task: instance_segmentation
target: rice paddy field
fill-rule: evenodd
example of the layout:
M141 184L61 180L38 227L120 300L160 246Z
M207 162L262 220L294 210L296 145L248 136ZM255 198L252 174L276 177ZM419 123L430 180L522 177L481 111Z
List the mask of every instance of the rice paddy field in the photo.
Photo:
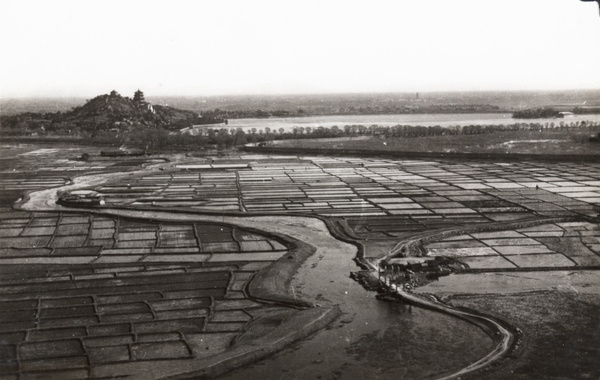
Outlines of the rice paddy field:
M415 289L413 293L436 297L449 306L488 314L515 330L515 345L492 365L468 376L475 378L597 378L598 331L600 250L600 163L591 161L419 159L308 155L247 154L234 151L222 156L169 154L144 157L103 157L97 148L75 146L5 145L0 156L0 371L3 378L162 378L167 376L245 378L351 378L375 374L378 379L447 377L487 354L495 336L471 323L416 306L384 303L348 277L356 257L374 263L396 253L395 260L410 260L398 254L404 244L420 244L420 259L446 257L461 263L465 269ZM78 195L92 191L105 201L100 207L77 202ZM73 195L70 202L57 204L59 193Z

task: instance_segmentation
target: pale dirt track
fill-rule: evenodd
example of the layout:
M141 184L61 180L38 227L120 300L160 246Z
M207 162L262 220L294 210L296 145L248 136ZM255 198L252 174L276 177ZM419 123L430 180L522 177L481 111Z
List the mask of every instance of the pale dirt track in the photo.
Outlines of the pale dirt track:
M324 222L316 218L283 216L265 216L243 217L202 215L161 211L128 210L105 208L95 208L90 210L82 209L77 210L127 217L154 219L164 221L212 222L225 223L242 227L257 229L270 233L285 235L304 242L308 242L316 248L316 252L300 269L292 280L291 289L298 289L298 295L305 299L314 300L323 292L323 279L329 278L326 272L336 267L335 261L340 259L340 252L350 261L356 254L357 248L353 245L338 240L331 235ZM400 295L415 304L463 319L474 318L496 331L498 336L492 337L496 343L492 352L466 367L450 375L442 377L444 379L454 379L480 369L499 359L510 349L515 338L511 332L490 318L453 309L438 302L433 302L406 292L398 288L397 290ZM73 210L56 204L58 191L68 191L101 184L118 176L132 175L130 172L123 174L103 174L76 178L73 184L57 188L39 191L31 193L26 201L20 205L21 209L35 211L50 211ZM319 297L319 302L325 306L340 305L347 297L348 292L341 288L331 287L324 297ZM318 262L319 266L313 265Z
M435 298L429 299L422 295L419 296L406 291L402 286L398 286L384 278L383 282L387 285L389 289L397 294L404 300L416 305L440 312L449 315L472 322L475 321L491 329L495 334L491 336L494 342L494 348L487 355L473 363L449 375L438 378L438 380L444 380L457 379L463 376L474 372L480 370L505 356L512 348L516 340L516 338L514 334L495 320L480 314L466 312L452 308L436 300ZM371 266L371 275L377 278L378 263L365 262Z

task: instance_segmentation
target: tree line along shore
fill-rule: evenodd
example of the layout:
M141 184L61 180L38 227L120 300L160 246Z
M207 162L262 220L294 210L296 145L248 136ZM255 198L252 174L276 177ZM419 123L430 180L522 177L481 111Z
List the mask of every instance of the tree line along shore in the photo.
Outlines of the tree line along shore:
M244 145L249 143L268 144L272 141L277 140L329 139L331 138L380 136L384 138L401 139L462 136L517 133L521 131L530 131L552 133L562 132L561 138L566 134L573 143L596 143L600 141L600 121L582 121L570 122L562 120L558 122L530 123L521 122L503 125L469 125L448 127L400 125L393 126L369 125L346 125L341 128L336 126L328 127L294 127L290 132L281 127L277 130L252 128L246 131L241 128L224 128L202 127L195 129L196 135L170 131L158 126L144 126L121 131L104 130L78 136L70 135L61 135L50 133L25 136L9 136L1 133L2 141L31 142L69 142L111 146L123 146L140 149L147 153L165 150L179 150L188 151L200 149L216 148L221 149Z
M216 109L199 113L167 106L151 104L145 100L143 92L138 89L130 99L113 90L108 94L100 95L67 112L43 113L26 112L15 115L0 115L0 138L4 141L26 141L71 142L104 145L125 146L142 149L146 152L168 149L190 150L211 147L224 148L238 146L250 143L267 143L274 140L314 139L365 136L383 136L389 138L408 138L442 136L463 136L527 130L552 131L573 131L573 138L579 142L597 141L600 122L579 120L570 122L566 119L552 119L545 122L529 122L517 121L503 125L489 125L479 124L443 127L438 125L430 126L408 125L351 125L324 127L298 127L272 129L268 127L261 129L247 127L237 128L227 126L227 117L249 116L241 111L227 111ZM414 100L411 104L410 112L427 110L431 112L438 111L464 113L499 111L498 107L457 104L433 104L418 102ZM353 114L374 114L400 112L395 108L378 108L381 102L360 98L353 103ZM527 109L512 116L525 118L554 117L561 115L554 108ZM310 113L296 111L295 116L304 116L325 111L315 106ZM600 111L595 108L578 107L577 112ZM260 117L272 117L273 111L254 115Z

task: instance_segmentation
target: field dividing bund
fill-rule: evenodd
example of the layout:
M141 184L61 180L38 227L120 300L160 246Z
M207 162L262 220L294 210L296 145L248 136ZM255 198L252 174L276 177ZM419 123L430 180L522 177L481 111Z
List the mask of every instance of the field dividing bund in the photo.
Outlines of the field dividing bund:
M12 211L0 223L0 249L2 321L0 331L7 340L8 366L3 366L3 373L28 376L44 373L57 378L74 375L86 377L132 375L136 363L150 360L155 361L205 357L209 350L211 359L223 352L263 314L289 316L289 309L275 304L263 304L248 299L245 288L255 274L288 253L287 242L223 224L157 222L84 213Z
M31 189L47 189L59 185L71 189L104 183L109 176L135 177L129 170L140 164L165 161L140 159L131 165L127 158L118 160L99 159L107 164L81 168L80 161L59 158L64 152L42 149L26 155L16 156L0 181L5 200L0 211L0 333L2 339L2 360L0 374L7 377L84 378L127 376L143 378L168 376L181 372L204 371L211 376L264 356L324 326L338 314L331 308L301 310L304 305L299 299L288 299L283 303L267 299L271 296L284 293L284 289L275 289L269 293L259 288L254 292L268 302L257 302L248 295L248 283L259 273L272 265L297 245L292 241L223 223L169 222L104 215L84 210L74 211L55 205L58 189L48 189L32 199L42 211L11 210L10 206L19 196L31 201L24 192ZM39 180L31 179L39 174L36 165L40 159L43 155L45 164L67 162L65 167ZM73 172L91 171L92 175L67 180L61 176ZM258 338L269 349L256 349ZM111 166L119 166L118 172L105 169ZM268 331L270 336L264 337L257 331ZM157 364L146 374L150 363ZM271 324L276 320L280 328Z
M423 260L439 255L463 263L465 270L417 288L407 296L419 298L424 294L439 294L439 299L468 305L492 301L469 296L469 283L494 293L481 280L490 280L497 292L512 288L500 282L501 276L511 275L521 284L525 277L547 276L531 294L547 291L560 272L581 273L585 280L572 286L583 292L585 281L595 281L600 255L600 237L595 220L600 198L600 167L594 162L474 161L330 157L275 157L244 155L223 157L173 157L174 162L144 160L146 168L119 166L113 160L101 165L90 162L91 175L60 179L63 172L43 178L14 211L5 202L0 221L0 304L0 334L7 339L5 364L0 369L6 376L162 378L213 377L237 366L243 369L229 378L307 376L332 372L339 376L364 375L385 368L386 377L445 377L478 362L477 373L490 373L479 359L489 357L487 329L477 329L461 320L379 301L348 278L354 256L372 262L392 251L399 241L418 241L418 248L392 260ZM2 183L7 199L30 187L35 161L28 155L14 161L21 174ZM83 204L56 205L59 189L61 194L95 192L105 203L91 208ZM538 355L518 343L510 365L522 368ZM320 333L268 361L269 366L249 365L316 331ZM523 322L495 310L490 321L505 320L517 328ZM459 358L443 347L459 344L467 349ZM543 347L536 334L526 331L534 346ZM404 358L403 363L382 360L396 355ZM461 289L457 278L470 279ZM340 313L344 317L324 330Z
M597 165L589 163L576 164L572 163L549 164L537 162L483 163L460 163L452 161L435 161L364 159L314 157L287 164L237 160L245 164L234 164L231 159L221 165L200 165L201 169L141 174L133 177L123 177L93 188L105 199L107 206L152 209L162 208L188 210L216 214L220 212L261 215L287 214L312 215L338 218L390 216L404 217L424 223L444 222L453 219L475 223L522 219L533 214L542 216L569 215L592 215L600 197L600 175Z

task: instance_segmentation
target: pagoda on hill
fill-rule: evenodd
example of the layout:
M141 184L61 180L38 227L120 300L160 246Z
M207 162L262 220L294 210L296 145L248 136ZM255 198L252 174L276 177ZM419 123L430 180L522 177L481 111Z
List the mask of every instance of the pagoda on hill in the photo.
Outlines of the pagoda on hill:
M134 94L133 101L138 105L142 105L146 103L143 92L138 89Z

